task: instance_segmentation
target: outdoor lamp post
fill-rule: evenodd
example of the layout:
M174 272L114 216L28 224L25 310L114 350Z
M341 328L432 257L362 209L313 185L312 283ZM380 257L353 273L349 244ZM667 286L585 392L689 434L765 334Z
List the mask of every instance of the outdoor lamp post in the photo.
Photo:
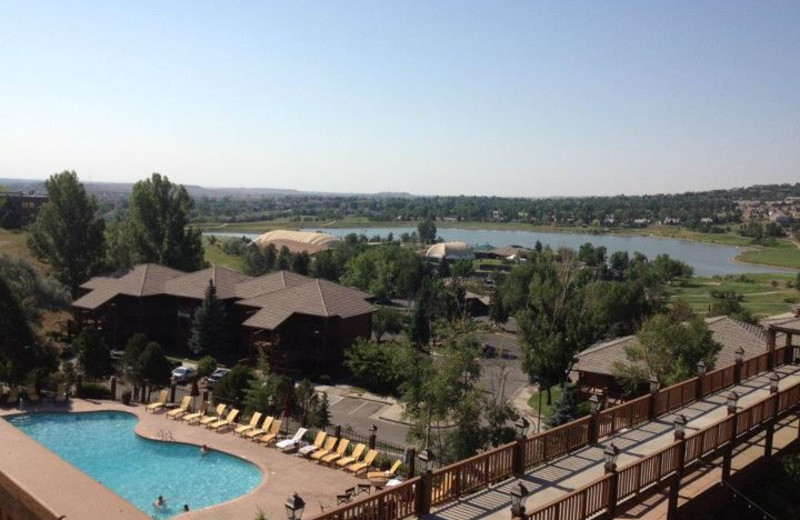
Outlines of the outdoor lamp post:
M514 426L516 429L518 437L521 438L525 436L526 431L529 426L529 422L523 417L521 415L518 420L514 422Z
M427 447L419 453L417 457L420 461L422 466L422 470L426 472L432 470L432 466L435 456L431 449Z
M603 451L604 459L604 468L607 474L616 471L616 464L619 453L619 449L613 442L605 446Z
M770 384L770 393L775 395L778 391L779 384L780 378L779 374L776 372L772 372L772 373L769 378Z
M736 413L738 400L739 396L735 391L731 391L727 397L727 409L729 414Z
M738 363L744 362L743 361L745 351L744 350L741 346L735 350L735 361Z
M707 370L707 367L704 361L701 359L697 364L696 366L697 370L697 374L701 377L705 375Z
M687 422L686 417L682 414L678 414L675 419L673 424L674 428L674 436L675 440L681 440L685 438L685 430Z
M521 482L517 482L517 486L513 487L510 492L511 502L511 508L512 518L525 518L525 512L526 502L530 493L526 487Z
M651 375L649 379L649 386L650 392L654 394L658 392L660 387L660 383L658 379L657 379L655 375Z
M600 411L601 403L597 395L593 394L589 399L591 412L595 412L595 413Z
M287 520L300 520L302 516L305 505L305 503L301 497L295 492L292 496L287 499L285 503L285 507L287 516Z

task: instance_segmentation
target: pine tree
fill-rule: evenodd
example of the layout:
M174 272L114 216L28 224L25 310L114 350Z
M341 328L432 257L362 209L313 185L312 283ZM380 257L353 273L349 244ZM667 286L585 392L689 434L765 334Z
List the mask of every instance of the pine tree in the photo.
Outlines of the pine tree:
M546 425L549 429L569 422L577 418L578 414L578 404L577 393L573 385L565 385L560 398L555 403L551 409Z
M203 302L199 308L195 311L191 335L189 342L190 349L196 354L203 354L225 349L229 346L231 338L224 304L217 298L216 289L212 281L209 281L209 285L206 290Z

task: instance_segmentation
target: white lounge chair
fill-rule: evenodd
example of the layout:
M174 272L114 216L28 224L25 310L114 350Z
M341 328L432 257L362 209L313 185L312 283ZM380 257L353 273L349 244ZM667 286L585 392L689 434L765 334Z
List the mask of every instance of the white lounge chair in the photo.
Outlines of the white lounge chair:
M300 428L291 439L285 439L280 441L276 443L276 448L284 451L292 448L298 444L305 434L307 432L307 428Z

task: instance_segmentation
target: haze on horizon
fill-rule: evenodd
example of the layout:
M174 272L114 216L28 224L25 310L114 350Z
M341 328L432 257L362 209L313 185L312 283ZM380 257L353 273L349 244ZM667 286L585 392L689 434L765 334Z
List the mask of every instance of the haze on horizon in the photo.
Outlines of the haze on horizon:
M0 2L3 15L0 51L0 178L42 178L65 169L76 170L83 181L133 182L157 171L177 182L210 187L262 187L324 192L408 192L418 194L532 196L600 195L676 192L798 181L800 171L800 1L519 2L218 2Z

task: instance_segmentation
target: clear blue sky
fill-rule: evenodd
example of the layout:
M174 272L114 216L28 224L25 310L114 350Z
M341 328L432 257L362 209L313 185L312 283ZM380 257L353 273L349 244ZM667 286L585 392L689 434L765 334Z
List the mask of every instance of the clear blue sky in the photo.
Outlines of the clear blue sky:
M671 192L762 183L800 181L800 1L594 1L429 1L144 2L26 2L0 0L0 177L40 178L65 169L75 169L83 180L135 181L157 171L181 183L215 186L277 187L328 191L406 191L419 194L570 195Z

